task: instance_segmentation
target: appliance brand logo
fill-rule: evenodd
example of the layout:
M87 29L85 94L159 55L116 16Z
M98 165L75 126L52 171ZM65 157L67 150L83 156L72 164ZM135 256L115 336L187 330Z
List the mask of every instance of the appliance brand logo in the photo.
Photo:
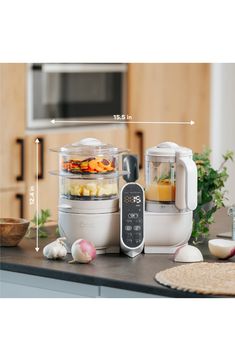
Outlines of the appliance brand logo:
M79 224L80 228L85 229L83 228L87 228L90 227L88 228L92 227L92 222L83 222L85 221L82 222Z

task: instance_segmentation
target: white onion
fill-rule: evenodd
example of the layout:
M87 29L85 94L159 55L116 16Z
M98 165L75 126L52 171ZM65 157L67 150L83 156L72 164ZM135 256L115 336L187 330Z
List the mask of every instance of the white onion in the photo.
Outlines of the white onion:
M94 246L91 242L88 241L83 239L77 239L73 244L71 249L71 253L73 258L73 261L71 262L88 263L92 261L92 260L96 258L96 250Z
M210 252L212 255L220 259L227 259L234 256L235 254L235 241L227 239L211 239L213 240L209 240L208 244Z

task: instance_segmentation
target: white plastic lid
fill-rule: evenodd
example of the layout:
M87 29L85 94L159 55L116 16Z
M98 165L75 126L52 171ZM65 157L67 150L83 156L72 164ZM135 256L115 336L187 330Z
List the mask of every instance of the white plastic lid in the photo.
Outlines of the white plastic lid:
M180 155L185 155L189 156L192 155L192 150L188 148L182 147L181 147L177 144L173 142L170 142L166 141L168 142L163 142L158 145L153 147L146 150L146 154L147 156L160 157L175 157L177 153L182 154Z
M53 151L66 154L87 155L91 155L93 156L101 154L105 154L109 153L109 154L113 155L124 152L126 150L115 147L109 144L104 143L101 141L95 138L84 138L79 141L74 143L65 145L61 147L56 147L49 150Z

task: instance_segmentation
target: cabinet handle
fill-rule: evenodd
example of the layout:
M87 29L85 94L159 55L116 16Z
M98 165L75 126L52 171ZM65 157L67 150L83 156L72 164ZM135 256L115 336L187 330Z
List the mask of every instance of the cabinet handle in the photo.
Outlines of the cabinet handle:
M38 179L44 179L44 138L37 138L39 141L38 145L39 147L39 167L40 171L38 175ZM37 178L37 175L36 176Z
M19 214L20 218L24 218L24 195L20 193L17 193L16 195L16 199L20 200L19 201Z
M17 138L16 141L16 143L20 145L20 174L16 176L16 180L19 181L23 181L24 179L24 139L20 138Z
M144 135L142 131L136 131L136 133L135 133L139 140L139 169L143 169L144 157Z
M42 64L37 63L39 64L34 64L31 66L32 70L34 70L41 71L42 69Z

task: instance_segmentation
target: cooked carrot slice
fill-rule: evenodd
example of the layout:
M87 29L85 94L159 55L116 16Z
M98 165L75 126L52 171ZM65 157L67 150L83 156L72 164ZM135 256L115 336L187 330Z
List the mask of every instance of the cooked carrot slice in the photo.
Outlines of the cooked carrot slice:
M105 170L110 171L114 170L113 169L113 167L111 166L105 166Z
M104 170L104 169L97 165L96 167L96 171L100 172Z
M96 160L92 160L90 161L89 162L89 166L92 170L96 170L95 169L97 165L97 161Z
M98 164L101 168L105 168L105 166L102 162L98 162Z

